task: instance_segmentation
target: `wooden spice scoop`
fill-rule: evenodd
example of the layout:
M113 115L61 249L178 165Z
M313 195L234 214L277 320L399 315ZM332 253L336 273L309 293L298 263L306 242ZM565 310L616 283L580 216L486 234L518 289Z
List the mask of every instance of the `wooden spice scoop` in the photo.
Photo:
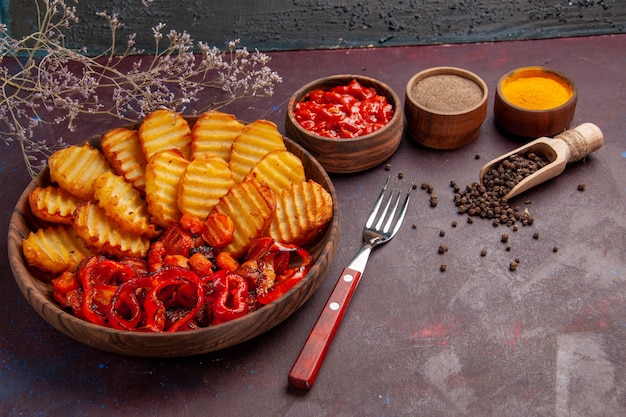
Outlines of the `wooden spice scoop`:
M482 183L484 175L501 161L514 154L524 156L531 152L547 158L548 164L536 172L526 177L519 182L505 195L503 199L509 199L547 180L555 177L564 171L566 164L577 161L600 148L603 143L603 134L597 126L591 123L584 123L573 129L567 130L557 135L553 138L541 137L497 158L493 159L482 167L480 171L480 182Z

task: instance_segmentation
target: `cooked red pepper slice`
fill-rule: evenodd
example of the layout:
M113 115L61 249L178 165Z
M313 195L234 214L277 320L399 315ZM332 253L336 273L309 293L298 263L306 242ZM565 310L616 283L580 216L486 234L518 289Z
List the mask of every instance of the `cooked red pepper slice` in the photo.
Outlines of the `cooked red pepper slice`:
M216 322L221 323L236 319L247 314L248 310L248 285L245 278L235 273L228 273L217 278L214 282L214 290L218 291L218 296L213 306L213 313Z
M147 292L153 287L154 283L152 277L137 277L131 280L125 282L120 285L110 304L107 313L107 318L111 327L123 330L135 330L140 327L143 316L143 298L139 293Z
M128 281L135 275L133 269L126 265L109 259L103 256L90 256L82 261L77 272L77 279L82 287L82 314L85 319L95 324L104 325L106 324L108 306L115 293L120 282Z
M76 274L72 272L64 272L58 277L52 280L53 288L53 297L60 305L64 307L68 307L67 297L67 293L70 291L75 290L80 288L80 284L76 278Z
M192 321L204 303L204 288L201 280L194 272L188 269L176 266L170 266L161 269L152 275L155 283L147 295L144 304L144 308L146 316L145 327L149 330L157 332L167 331L172 332L185 329ZM186 309L187 313L180 317L170 326L166 328L166 303L170 308L174 306Z

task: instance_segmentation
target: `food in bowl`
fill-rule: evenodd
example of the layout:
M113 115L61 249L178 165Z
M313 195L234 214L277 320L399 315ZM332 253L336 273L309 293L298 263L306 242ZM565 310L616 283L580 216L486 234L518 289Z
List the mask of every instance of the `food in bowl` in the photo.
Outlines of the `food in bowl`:
M392 156L399 146L403 136L404 120L401 101L393 89L381 81L361 75L351 74L341 74L322 78L309 82L297 90L289 100L285 122L286 135L306 149L323 167L328 173L351 173L360 172L376 166L386 161ZM351 127L345 130L355 137L341 137L336 133L332 133L335 137L323 136L304 127L296 118L296 108L306 101L306 97L313 91L327 92L338 87L339 91L346 90L350 84L356 86L355 81L361 86L364 91L375 91L379 102L383 102L383 98L389 106L375 106L381 113L373 118L366 120L368 124L376 124L377 130L365 129L359 134L357 129ZM385 124L379 123L390 116L391 117ZM321 123L326 119L320 118ZM336 105L328 105L336 108Z
M154 120L163 120L161 129L171 128L170 120L180 120L174 112L159 110L161 117L150 117L150 129L140 128L138 135L125 135L126 152L102 152L88 144L66 148L51 156L50 177L59 180L46 188L59 188L54 196L63 195L63 209L74 204L70 223L65 216L50 215L59 204L32 197L31 212L44 223L23 240L23 254L26 261L52 279L54 298L62 308L91 323L116 329L159 332L190 330L234 320L273 302L299 283L313 265L313 258L305 248L321 234L333 217L333 197L320 184L306 177L302 160L289 152L275 125L267 121L259 121L243 126L233 137L228 167L232 172L217 174L216 156L198 154L189 162L182 151L156 139ZM191 156L196 136L206 142L207 126L200 122L192 128L182 128L175 141ZM145 181L127 181L117 159L123 153L124 159L145 160L144 170ZM229 185L210 208L195 204L183 205L179 202L205 198L201 190L217 188L222 181ZM80 161L87 155L100 163L83 166ZM135 228L137 222L149 224L147 228ZM196 160L205 165L203 170L194 166ZM214 111L198 119L215 117ZM151 154L144 152L147 144ZM43 196L40 191L30 195Z
M306 129L321 136L332 138L353 138L371 133L379 129L389 122L393 115L393 106L388 102L386 97L379 94L374 87L364 87L357 79L353 79L346 85L334 86L328 90L317 88L307 93L303 99L295 104L294 112L296 121Z
M563 74L547 68L538 66L531 66L518 68L507 73L501 77L498 83L494 100L494 122L505 133L517 139L535 139L541 137L551 137L569 128L574 117L577 101L577 90L573 82Z
M573 87L564 77L553 72L538 68L528 68L517 70L502 79L499 86L503 97L512 104L524 108L532 110L546 110L558 107L564 105L573 96Z
M405 114L407 121L407 134L415 141L424 146L435 149L454 149L467 145L476 139L486 116L487 108L488 89L486 84L479 76L462 68L450 67L434 67L415 74L407 83L405 93Z

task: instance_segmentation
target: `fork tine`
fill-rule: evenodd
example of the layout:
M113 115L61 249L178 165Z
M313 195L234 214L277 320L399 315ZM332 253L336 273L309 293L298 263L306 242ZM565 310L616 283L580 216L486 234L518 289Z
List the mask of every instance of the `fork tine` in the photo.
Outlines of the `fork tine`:
M382 202L384 195L390 179L390 176L388 176L384 185L373 207L369 217L368 218L365 225L366 228L370 228L372 225L377 216L378 211Z
M402 224L407 210L411 192L414 188L414 184L415 183L411 182L403 203L401 211L397 219L396 224L392 231L390 236L393 237L398 231Z
M381 228L386 217L395 192L398 184L398 178L396 177L392 188L386 200L386 203L384 204L384 208L382 212L378 218L378 222L376 224L375 229L377 230L381 230Z
M383 233L387 233L391 228L392 223L396 215L401 196L401 189L404 182L403 180L398 188L396 197L395 198L395 202L392 210L382 231ZM396 191L396 186L399 181L397 179L395 183L388 201L388 207L393 196ZM380 231L380 226L383 220L384 220L384 216L382 216L378 228Z

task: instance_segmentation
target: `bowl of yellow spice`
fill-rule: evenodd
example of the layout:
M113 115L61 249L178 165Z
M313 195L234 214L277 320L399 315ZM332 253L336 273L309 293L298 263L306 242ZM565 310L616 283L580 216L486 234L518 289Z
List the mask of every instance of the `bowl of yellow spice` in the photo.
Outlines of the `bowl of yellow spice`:
M415 74L408 82L406 86L405 107L405 116L407 120L407 132L410 138L422 145L431 148L444 150L457 148L467 145L476 139L487 112L488 89L486 84L479 76L462 68L450 67L434 67Z
M577 91L573 82L564 75L556 71L538 66L530 66L516 69L507 73L499 79L494 100L494 119L497 126L506 133L521 139L532 139L553 136L569 128L574 116L577 100Z

